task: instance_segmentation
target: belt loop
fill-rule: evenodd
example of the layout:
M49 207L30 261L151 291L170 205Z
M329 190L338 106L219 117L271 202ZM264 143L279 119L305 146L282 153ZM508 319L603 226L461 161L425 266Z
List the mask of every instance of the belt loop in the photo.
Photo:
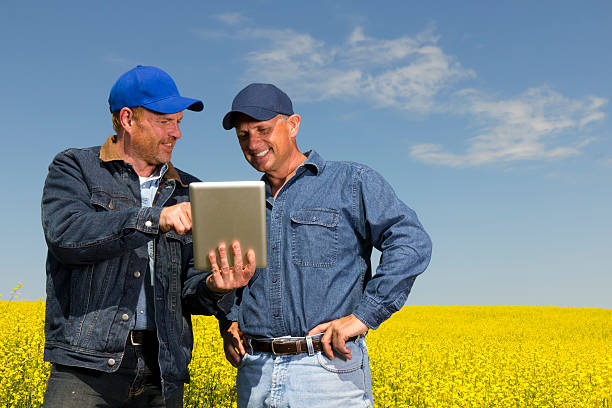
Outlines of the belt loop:
M314 349L312 340L312 336L307 336L305 337L308 350L308 354L309 356L313 356L314 354Z

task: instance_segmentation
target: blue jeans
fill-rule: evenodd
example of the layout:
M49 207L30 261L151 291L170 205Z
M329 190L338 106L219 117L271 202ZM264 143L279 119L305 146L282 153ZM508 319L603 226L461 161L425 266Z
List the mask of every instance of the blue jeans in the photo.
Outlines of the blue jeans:
M157 348L159 347L157 342L140 346L133 346L128 339L121 365L116 372L108 373L91 369L53 364L44 397L43 408L62 408L121 407L144 408L149 407L166 408L183 407L183 389L181 385L178 391L165 398L162 394L161 382Z
M255 408L306 407L310 408L339 407L373 407L372 391L369 360L365 339L361 338L354 342L346 343L352 354L352 360L345 360L336 353L333 361L320 352L309 355L305 353L297 355L274 355L270 353L254 352L249 350L240 363L236 379L237 389L237 408L251 407Z

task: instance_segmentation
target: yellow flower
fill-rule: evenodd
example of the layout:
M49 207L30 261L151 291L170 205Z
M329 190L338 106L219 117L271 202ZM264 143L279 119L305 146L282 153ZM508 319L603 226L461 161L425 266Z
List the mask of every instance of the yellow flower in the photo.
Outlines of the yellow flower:
M371 359L374 401L376 407L412 407L417 408L462 407L612 407L612 310L545 307L429 307L405 307L366 338ZM0 407L41 407L50 365L42 361L43 344L44 301L0 301ZM185 389L184 407L236 407L235 370L225 359L215 318L195 316L193 320L195 344L190 369L192 381ZM13 293L22 287L20 283Z

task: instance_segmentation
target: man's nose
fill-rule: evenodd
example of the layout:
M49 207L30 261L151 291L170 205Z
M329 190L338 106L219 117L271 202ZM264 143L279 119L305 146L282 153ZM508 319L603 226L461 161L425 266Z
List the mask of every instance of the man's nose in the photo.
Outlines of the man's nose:
M182 134L181 135L180 127L179 123L175 123L168 128L168 135L173 137L177 139L181 138Z
M248 146L249 150L254 150L258 148L261 144L261 138L254 134L250 134L249 137L248 142Z

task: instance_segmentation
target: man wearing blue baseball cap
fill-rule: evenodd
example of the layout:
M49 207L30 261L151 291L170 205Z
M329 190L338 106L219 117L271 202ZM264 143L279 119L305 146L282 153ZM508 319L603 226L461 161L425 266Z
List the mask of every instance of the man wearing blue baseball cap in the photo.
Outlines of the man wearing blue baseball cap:
M170 161L175 144L181 137L180 125L184 110L202 111L202 101L181 96L172 78L159 68L140 65L120 76L111 90L109 102L115 133L101 146L65 150L57 155L49 167L42 198L42 223L48 250L46 266L47 280L44 359L52 363L43 407L182 407L183 383L189 381L188 365L191 358L193 339L190 314L220 314L219 301L230 291L247 283L255 270L255 254L249 250L246 264L227 265L225 244L219 247L222 269L213 274L194 269L188 184L198 179L172 166ZM239 243L232 246L236 259L242 259Z
M296 140L302 117L294 113L291 99L273 84L255 84L248 86L238 93L222 122L226 130L234 128L246 160L258 171L265 173L262 178L267 187L268 267L258 271L248 286L238 290L227 324L222 328L226 357L237 369L237 407L373 407L368 350L365 343L365 335L369 329L375 329L404 305L415 279L428 265L431 254L431 241L414 212L401 201L380 174L359 163L326 161L316 151L300 152ZM370 259L373 246L382 252L380 264L373 275Z

